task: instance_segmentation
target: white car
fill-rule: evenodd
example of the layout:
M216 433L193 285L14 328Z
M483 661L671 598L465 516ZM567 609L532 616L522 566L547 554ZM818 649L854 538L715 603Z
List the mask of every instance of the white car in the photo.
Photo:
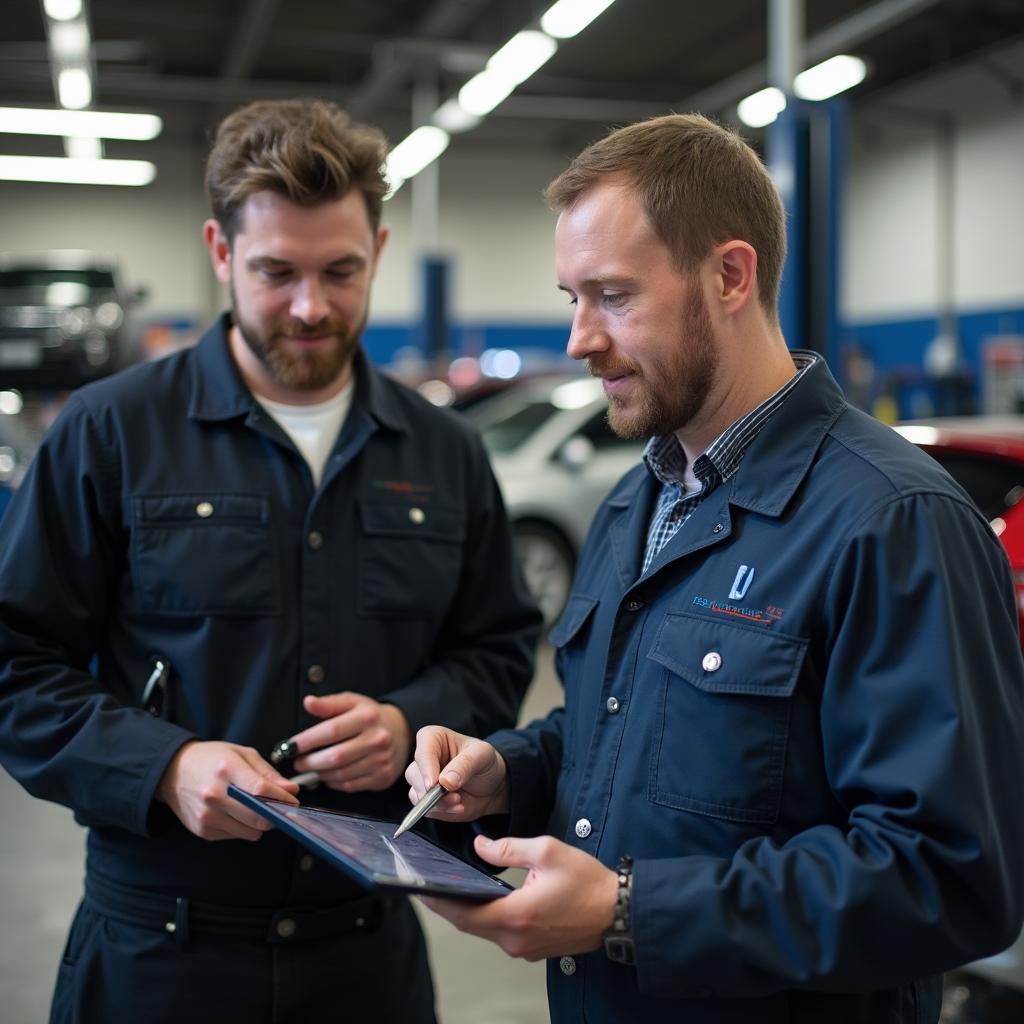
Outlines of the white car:
M466 411L482 433L512 521L525 576L549 626L556 620L568 599L577 556L595 511L618 479L641 459L644 442L623 440L613 433L606 419L607 403L600 380L578 374L561 374L524 379Z

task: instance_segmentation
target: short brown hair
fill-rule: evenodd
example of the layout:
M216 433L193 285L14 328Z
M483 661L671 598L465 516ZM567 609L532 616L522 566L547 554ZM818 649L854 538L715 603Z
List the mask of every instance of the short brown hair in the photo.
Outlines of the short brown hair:
M583 150L563 173L549 185L544 195L552 209L559 212L572 207L585 192L608 177L622 177L639 199L656 232L681 270L693 270L718 243L736 238L748 242L758 254L757 274L760 306L776 320L779 286L786 253L785 214L779 193L760 158L739 135L699 114L674 114L649 119L616 130Z
M341 198L355 187L363 193L372 229L379 227L383 197L388 189L383 167L387 150L386 138L376 128L351 121L348 115L332 102L315 99L252 102L228 115L218 127L206 167L206 187L212 212L231 242L237 231L242 207L249 196L269 189L300 205L310 205Z

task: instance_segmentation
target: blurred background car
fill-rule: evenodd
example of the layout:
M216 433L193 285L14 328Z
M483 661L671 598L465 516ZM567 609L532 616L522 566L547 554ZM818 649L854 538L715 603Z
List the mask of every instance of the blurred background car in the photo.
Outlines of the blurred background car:
M132 316L133 308L146 296L143 289L128 293L123 287L116 262L102 255L80 250L61 250L38 255L0 255L0 387L72 388L131 364L139 356L139 335Z
M554 624L568 600L577 556L595 511L617 480L641 459L643 442L621 440L606 422L607 403L600 380L576 372L543 375L518 381L466 411L480 430L508 508L526 581L541 607L547 625Z

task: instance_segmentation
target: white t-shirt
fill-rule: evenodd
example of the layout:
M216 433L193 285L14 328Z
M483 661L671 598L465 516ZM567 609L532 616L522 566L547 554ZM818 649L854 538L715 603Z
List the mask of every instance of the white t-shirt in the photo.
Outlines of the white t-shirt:
M338 394L325 402L312 405L298 405L275 402L258 395L254 396L261 406L267 411L289 436L310 467L315 486L319 486L327 460L351 406L354 384L352 379Z

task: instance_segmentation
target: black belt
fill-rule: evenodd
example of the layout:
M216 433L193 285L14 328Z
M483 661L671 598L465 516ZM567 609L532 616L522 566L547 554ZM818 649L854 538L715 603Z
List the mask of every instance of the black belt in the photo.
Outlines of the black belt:
M89 874L85 884L86 902L102 915L132 925L173 933L180 945L186 944L190 932L215 934L230 937L279 943L325 938L375 926L383 914L395 908L400 900L370 896L327 907L289 906L277 909L240 907L195 901L185 897L166 896L138 890Z

